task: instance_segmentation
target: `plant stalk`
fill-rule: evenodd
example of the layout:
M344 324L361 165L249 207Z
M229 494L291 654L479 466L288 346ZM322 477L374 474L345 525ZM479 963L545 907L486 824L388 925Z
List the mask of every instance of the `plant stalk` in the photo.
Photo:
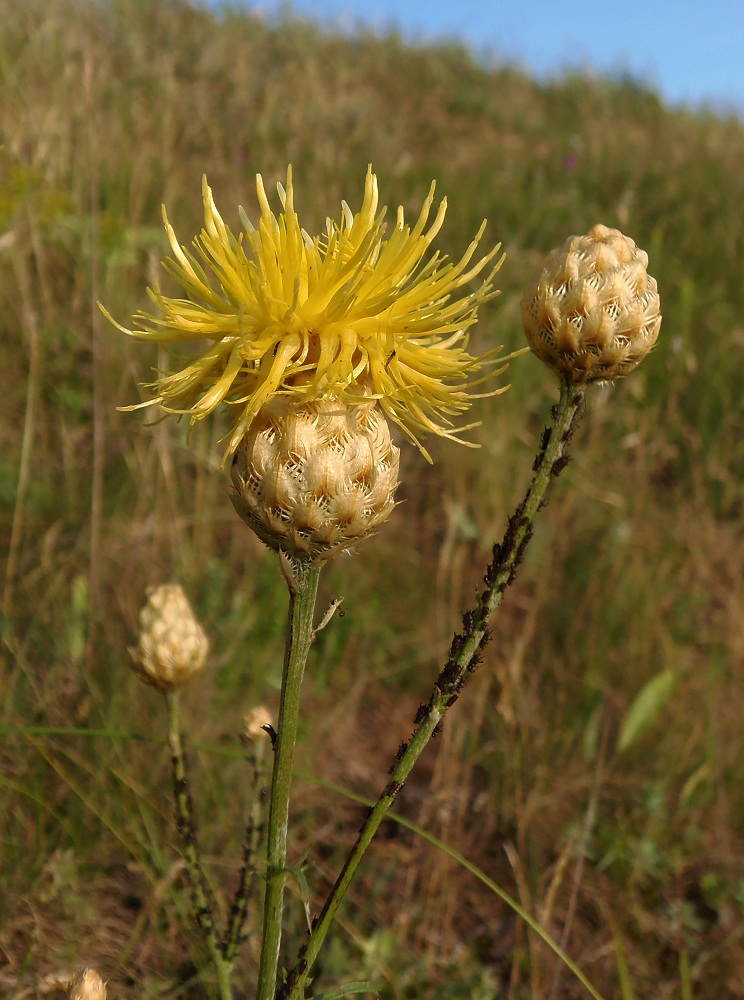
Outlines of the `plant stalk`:
M261 834L261 800L265 791L264 784L264 751L268 745L268 734L265 739L261 738L254 740L246 758L251 768L251 804L242 849L242 863L239 881L234 897L227 929L223 942L223 954L227 960L234 961L240 945L244 939L243 928L247 917L249 901L249 892L255 871L255 860Z
M168 715L168 737L171 753L178 829L182 842L182 849L192 890L192 907L216 973L220 1000L233 1000L230 982L232 962L226 959L222 951L214 921L210 890L200 862L193 813L193 805L188 788L185 757L180 732L178 692L168 692L166 696Z
M483 579L486 585L475 606L463 615L463 631L453 637L448 660L438 678L428 703L420 707L415 720L416 727L409 743L401 744L395 759L390 778L375 806L369 813L313 928L279 996L284 1000L303 1000L308 977L342 900L367 848L400 792L410 772L439 725L446 711L458 699L460 690L480 661L480 652L489 637L488 625L508 586L512 582L532 534L534 518L544 504L551 480L561 472L568 460L565 453L571 438L574 423L584 398L584 388L562 384L559 402L552 410L553 424L543 432L540 448L533 466L533 478L525 496L510 519L502 542L493 546L493 558Z
M288 818L294 753L299 717L301 683L307 658L314 634L313 617L321 564L298 560L285 560L282 565L289 591L289 606L284 666L269 808L267 835L267 863L262 944L256 1000L274 1000L279 962L282 927L284 892L287 875L286 863Z

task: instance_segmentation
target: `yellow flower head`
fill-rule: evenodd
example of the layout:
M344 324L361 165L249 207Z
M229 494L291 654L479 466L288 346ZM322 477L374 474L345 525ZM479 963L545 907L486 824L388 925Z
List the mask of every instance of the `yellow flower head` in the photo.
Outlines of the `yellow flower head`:
M503 257L494 263L500 244L475 263L471 263L485 227L485 221L459 263L448 261L437 252L424 259L444 220L447 199L442 199L433 222L428 222L434 199L434 183L413 228L406 223L400 207L391 235L385 239L384 209L378 212L377 177L368 169L361 209L355 215L343 201L341 222L327 221L324 235L312 237L301 227L295 210L291 166L285 187L277 185L282 211L277 218L271 211L260 174L256 186L261 213L257 228L240 209L245 232L236 237L219 215L205 177L203 184L204 227L193 243L196 255L180 245L163 209L164 222L173 255L163 265L183 288L187 298L165 296L157 284L147 292L161 314L135 313L130 335L160 344L192 339L209 341L207 348L182 370L166 374L148 385L157 395L139 406L157 404L165 411L202 419L223 402L233 410L226 457L235 451L261 407L276 394L287 395L300 404L321 398L338 399L349 405L375 400L425 455L418 436L428 432L451 438L476 424L455 428L448 416L462 414L471 404L472 376L485 360L467 354L467 330L476 322L478 307L498 294L492 284ZM456 297L458 290L487 270L479 288Z

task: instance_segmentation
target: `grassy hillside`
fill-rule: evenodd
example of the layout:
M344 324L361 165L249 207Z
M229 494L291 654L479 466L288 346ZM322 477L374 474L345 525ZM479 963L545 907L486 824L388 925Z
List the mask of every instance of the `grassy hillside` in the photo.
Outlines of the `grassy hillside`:
M219 423L198 426L187 445L185 426L115 409L140 398L139 385L163 359L112 330L94 304L99 299L127 325L166 251L161 203L184 244L201 227L201 176L206 172L226 221L237 229L239 203L255 216L254 174L260 170L269 190L293 163L298 212L310 233L339 212L342 197L358 209L368 162L379 175L382 202L416 214L433 178L450 205L438 246L459 257L484 217L507 253L497 299L482 310L474 350L520 347L519 295L545 251L598 222L619 227L648 252L665 314L659 347L627 383L593 392L575 441L573 462L556 486L482 666L406 794L400 810L484 868L561 942L607 1000L744 997L744 624L744 409L744 124L709 113L672 110L634 81L570 76L543 86L509 67L485 67L458 46L413 47L393 36L340 38L290 18L277 27L238 9L212 13L176 0L6 0L0 24L0 539L3 551L0 839L0 995L52 996L53 977L86 962L102 970L115 998L204 997L200 954L176 857L166 748L134 737L163 738L163 706L126 669L146 585L181 581L214 641L213 669L186 695L190 738L213 749L195 754L196 788L211 876L228 888L238 876L245 768L214 749L238 751L242 713L254 702L277 706L285 597L276 564L235 517L219 467ZM445 655L451 634L482 575L488 553L529 480L532 459L557 389L536 359L526 355L511 365L509 393L477 404L479 451L432 441L433 467L407 448L400 506L382 532L325 572L324 597L344 596L347 614L323 632L306 679L302 772L372 797ZM346 908L319 972L318 989L369 975L387 998L566 1000L587 994L498 899L451 860L409 832L390 823ZM298 783L293 848L306 859L312 902L321 897L360 821L361 808L308 779ZM644 684L660 674L673 680L653 697L645 728L629 731ZM239 985L251 996L256 948L251 937ZM298 898L294 935L302 935L303 912Z

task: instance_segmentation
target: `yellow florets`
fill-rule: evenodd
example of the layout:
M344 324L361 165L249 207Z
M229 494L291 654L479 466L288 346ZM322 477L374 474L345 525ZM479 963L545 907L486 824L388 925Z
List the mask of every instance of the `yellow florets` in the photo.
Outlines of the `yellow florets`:
M446 199L441 202L433 222L427 226L434 199L433 183L414 227L407 225L400 207L391 235L385 239L384 210L378 212L377 177L368 169L362 208L354 215L345 202L340 222L327 221L325 234L311 238L301 227L295 211L291 167L285 188L277 185L283 210L277 218L271 211L260 174L256 182L261 215L257 228L240 209L245 232L236 237L217 212L209 185L203 179L204 227L193 243L199 259L180 245L164 211L165 226L173 255L163 265L185 290L187 298L170 298L156 284L148 293L161 314L136 313L130 335L159 343L198 339L212 342L191 364L148 385L157 395L139 406L157 404L166 411L201 419L225 402L233 411L225 458L236 450L262 406L276 394L288 395L299 404L322 398L338 399L349 405L377 400L385 412L420 448L419 435L429 432L448 437L475 425L455 428L448 417L466 412L472 398L470 379L484 361L467 353L467 330L476 322L478 307L496 295L492 282L503 257L494 263L499 246L471 265L485 222L459 263L448 262L437 253L423 260L445 217ZM478 288L455 299L454 294L492 264Z

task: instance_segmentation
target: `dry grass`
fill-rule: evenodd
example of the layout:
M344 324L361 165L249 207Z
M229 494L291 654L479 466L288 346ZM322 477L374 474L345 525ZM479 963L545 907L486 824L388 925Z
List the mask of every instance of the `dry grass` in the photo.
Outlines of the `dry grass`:
M519 291L544 250L599 221L620 226L649 252L665 315L660 346L628 384L594 393L576 439L574 462L555 490L481 669L401 804L405 813L470 856L548 926L609 1000L743 997L744 811L741 719L744 708L741 353L744 342L744 127L736 120L666 109L655 95L629 82L572 77L542 87L510 68L480 66L459 47L409 48L393 37L341 39L294 20L275 26L242 12L216 14L167 0L10 0L0 23L0 326L0 532L7 562L2 587L3 726L68 727L161 737L162 706L129 675L126 651L146 585L174 578L183 583L215 640L215 670L189 693L189 730L195 742L236 749L242 709L254 700L276 703L284 598L275 565L235 519L219 469L218 427L199 427L187 448L182 427L116 412L159 360L104 326L94 305L97 296L123 321L139 306L165 245L158 221L161 201L182 235L200 226L200 176L205 171L226 214L241 202L252 212L252 174L278 180L292 160L302 221L311 231L345 199L359 201L367 162L374 162L386 201L416 208L434 176L451 204L442 246L460 254L484 215L508 252L500 298L482 314L476 346L519 346ZM173 841L166 752L158 743L25 732L3 738L0 818L0 991L11 997L52 995L53 975L90 961L113 981L116 998L205 996ZM433 468L409 451L404 460L403 504L381 535L325 574L326 595L344 594L347 615L323 633L308 678L301 765L306 770L372 796L416 711L509 511L524 488L553 387L536 361L515 362L510 394L481 404L480 452L436 445ZM562 1000L583 995L579 986L486 889L412 834L388 824L325 956L320 983L373 976L387 997ZM240 762L200 752L196 784L210 873L227 886L236 878L244 777ZM302 781L295 808L296 855L307 852L311 890L319 898L360 818L359 807ZM676 678L671 696L626 750L617 744L634 698L647 680L667 668ZM240 986L249 997L255 954L250 941Z

